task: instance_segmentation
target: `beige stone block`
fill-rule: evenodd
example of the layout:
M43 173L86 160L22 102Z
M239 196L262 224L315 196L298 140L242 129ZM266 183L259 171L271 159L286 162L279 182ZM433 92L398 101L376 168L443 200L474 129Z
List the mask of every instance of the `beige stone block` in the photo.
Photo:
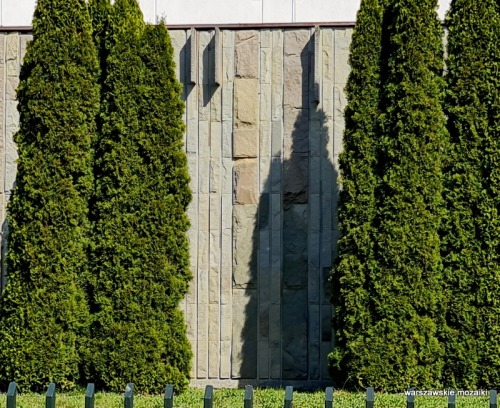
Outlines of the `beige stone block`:
M199 171L198 175L199 181L199 194L208 194L210 191L210 165L211 159L208 157L201 157L198 161Z
M173 48L173 55L174 59L176 76L181 82L185 82L185 73L180 72L181 65L181 61L185 62L184 61L184 52L183 48L185 45L187 40L186 31L184 30L169 30L169 34L171 39L171 41Z
M0 33L0 65L3 65L5 62L6 58L5 47L6 39L7 35L4 33Z
M222 122L222 131L221 138L222 136L221 147L221 153L223 158L228 159L232 158L232 139L233 125L231 120Z
M311 31L307 28L302 29L292 30L285 30L283 35L285 47L285 55L298 55L302 52L309 41L311 35Z
M220 337L220 323L219 304L208 304L209 314L209 318L208 337L209 343L216 345L216 349L210 349L211 353L218 354L218 345Z
M260 54L261 69L260 76L260 82L263 84L270 84L272 79L272 48L262 48Z
M221 164L221 193L225 195L231 196L233 191L233 163L232 159L227 158L223 158Z
M19 125L19 113L17 109L17 105L18 105L17 101L9 100L5 102L6 104L6 118L5 123L7 128L13 128L17 129Z
M14 77L20 76L19 75L20 71L20 67L19 60L17 59L15 60L8 60L6 63L6 68L7 76Z
M198 230L208 232L209 230L209 194L198 194L198 218L197 222Z
M19 34L15 33L7 35L6 42L6 60L17 60L19 56L19 49L20 41Z
M234 84L234 122L236 127L256 127L259 119L259 83L258 79L236 78Z
M270 30L265 30L265 29L260 31L260 44L261 48L271 48L272 46L272 31Z
M281 81L277 83L273 82L271 92L272 92L271 99L271 118L273 122L282 120L283 112L283 85Z
M270 189L271 179L270 180L271 172L271 157L260 157L260 180L259 184L260 184L259 190L261 194L264 193L270 193L271 187Z
M241 129L235 128L233 136L233 158L254 158L258 156L259 146L259 131L257 128L253 129L243 128L245 129Z
M219 122L219 126L222 119L222 89L219 85L213 92L212 97L211 95L210 110L211 108L210 118L211 122Z
M208 309L206 305L198 304L198 310L197 347L197 378L207 378L208 374L208 356L209 352L208 347L208 341L207 337L208 333Z
M210 226L210 231L215 231L219 232L221 228L221 196L218 194L210 194L210 218L209 222ZM214 236L213 239L216 239L218 244L220 238Z
M233 191L234 197L234 203L239 204L256 204L258 201L258 164L257 159L240 159L235 162L233 167L234 181Z
M222 194L221 199L221 214L222 212L221 219L221 226L222 230L228 229L229 231L232 227L232 211L233 207L232 202L232 194ZM232 265L229 263L225 265Z
M236 76L242 78L258 78L259 69L258 64L258 58L255 57L259 55L259 32L255 30L245 30L243 31L236 31L235 40Z
M185 317L187 329L187 336L188 340L191 345L193 356L190 373L191 378L196 378L196 371L197 349L197 340L196 342L197 333L196 305L187 303L186 312Z
M193 194L198 192L198 159L197 155L190 152L188 152L187 156L189 172L190 176L190 188Z
M15 183L17 172L17 164L18 154L17 147L14 141L14 135L17 131L17 128L7 128L6 131L5 161L5 192L10 192L13 188Z
M259 143L259 158L269 158L271 155L271 136L272 126L271 122L265 121L261 121L259 129L260 140Z
M260 121L271 121L271 115L272 111L271 107L272 103L272 89L271 84L262 84L260 90Z
M234 48L234 40L235 34L234 30L223 30L222 32L223 44L223 48Z
M186 152L191 153L198 154L198 122L196 118L187 120L186 135ZM190 106L188 106L188 117L190 112Z
M209 180L210 188L210 193L220 193L221 191L221 164L220 159L210 159L210 182Z
M190 265L190 270L193 277L194 278L190 281L189 288L188 292L186 296L186 301L188 305L192 304L196 305L197 301L197 269L196 262L197 264L196 260L195 263ZM196 257L197 256L197 252L195 252Z
M221 344L221 359L220 378L222 379L226 379L230 378L231 374L231 341L222 341Z
M219 342L209 341L209 378L214 379L218 379L219 377L220 361L219 346Z
M221 113L222 121L231 121L233 116L233 82L225 84L222 90L222 102Z
M257 299L256 290L235 289L233 292L233 324L232 347L232 378L256 378L257 374L256 370L257 352L257 319L250 318L257 315Z
M257 227L257 212L258 206L256 205L237 205L233 207L233 288L249 288L254 287L256 283L257 263L257 236L258 232Z

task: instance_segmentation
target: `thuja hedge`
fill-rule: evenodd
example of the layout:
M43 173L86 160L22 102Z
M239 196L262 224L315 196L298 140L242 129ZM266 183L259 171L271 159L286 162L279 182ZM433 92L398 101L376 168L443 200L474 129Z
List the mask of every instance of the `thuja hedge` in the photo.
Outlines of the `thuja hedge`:
M89 315L82 283L85 278L88 264L87 257L89 238L88 201L91 194L93 182L91 166L91 141L95 134L95 117L99 109L98 62L96 50L93 44L91 23L85 0L38 0L33 21L33 41L29 44L20 76L20 83L17 94L20 114L20 129L15 135L19 155L17 179L8 210L9 231L7 261L8 283L0 302L0 380L4 383L15 379L20 385L38 390L44 388L48 381L55 381L63 388L71 388L79 379L79 368L81 341L88 335Z
M361 4L353 34L350 49L350 62L351 70L346 87L346 93L348 104L345 113L346 128L343 141L344 149L340 156L341 181L342 186L339 199L339 226L342 236L338 244L338 256L333 275L333 302L335 307L336 343L335 349L329 356L332 378L340 384L346 384L346 374L360 372L363 368L365 356L360 351L367 348L365 337L373 321L369 306L369 284L376 266L374 255L375 235L373 221L375 214L375 189L377 185L376 162L377 124L380 100L380 60L383 8L379 0L365 0Z
M172 46L164 24L153 27L144 25L142 14L136 0L117 0L112 8L105 42L108 54L103 88L102 131L96 150L96 203L93 215L95 226L92 264L94 273L91 302L92 324L88 374L100 386L119 391L128 380L144 391L161 391L165 384L171 383L180 391L187 386L191 355L191 349L186 337L184 319L177 305L187 291L190 274L186 232L189 224L185 211L191 197L186 157L182 147L184 126L182 120L183 104L180 98L181 88L175 77Z
M387 391L401 390L409 386L432 388L440 386L444 359L444 346L439 340L445 326L443 281L438 230L443 216L442 181L442 157L447 145L447 134L442 104L444 90L442 44L443 31L436 12L437 0L388 0L385 5L380 50L380 97L378 105L380 110L376 123L375 155L374 176L377 183L374 193L374 212L367 228L374 245L372 250L366 242L360 251L355 245L350 252L345 250L341 253L340 266L349 256L362 264L368 276L359 290L361 305L357 310L347 287L359 288L359 275L340 268L341 293L336 312L341 316L342 333L348 360L345 379L354 379L362 385L375 385ZM360 221L366 220L366 215L352 213L351 225L360 225ZM359 315L366 328L359 334L354 332ZM342 354L337 352L330 361L335 362Z
M500 294L498 290L500 279L500 99L500 17L498 1L484 0L480 2L465 0L454 0L447 19L448 35L447 85L448 91L446 106L451 141L450 160L445 170L445 196L449 214L443 226L443 236L442 245L448 303L447 321L450 329L446 338L447 362L445 374L455 386L471 389L500 383L500 328L498 320L500 313Z

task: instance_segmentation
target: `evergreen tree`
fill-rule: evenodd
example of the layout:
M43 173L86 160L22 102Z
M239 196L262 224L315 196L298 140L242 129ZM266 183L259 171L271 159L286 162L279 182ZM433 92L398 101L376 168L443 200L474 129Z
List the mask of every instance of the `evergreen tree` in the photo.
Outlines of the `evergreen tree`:
M53 380L62 388L71 388L79 378L79 350L87 335L88 323L88 309L82 285L87 267L87 248L89 239L88 203L93 181L91 163L91 142L95 132L95 120L99 107L99 89L97 84L98 60L92 38L90 19L85 0L38 0L33 21L33 39L28 47L22 68L17 96L19 102L20 128L15 137L19 154L16 184L8 208L9 231L7 260L8 284L0 302L0 377L3 382L15 380L22 386L40 390Z
M393 391L412 386L429 389L440 385L444 361L444 348L440 340L444 324L443 274L440 253L439 229L444 210L442 195L443 185L443 157L446 152L448 138L442 104L444 95L442 39L443 31L436 12L437 0L392 0L386 11L382 44L382 87L378 173L382 180L376 192L377 210L375 219L377 268L370 283L370 300L373 325L368 331L365 368L357 374L368 383Z
M191 354L182 313L177 306L187 291L190 278L187 233L189 223L185 211L191 197L186 155L183 150L183 104L180 98L180 86L175 77L172 46L164 24L154 27L145 26L136 0L117 0L112 9L106 42L108 54L103 100L103 131L97 149L95 233L93 307L92 375L101 387L117 391L129 380L142 390L160 392L166 383L173 383L178 391L187 386Z
M447 362L445 378L454 386L471 388L491 386L500 383L500 325L497 318L500 313L500 297L497 288L500 283L500 72L500 18L498 1L492 0L474 1L470 0L454 0L446 21L449 30L448 41L447 81L448 89L446 108L451 141L450 160L445 172L445 195L450 214L443 226L443 251L448 303L447 319L450 330L446 339L447 351Z
M341 182L342 186L339 202L339 226L342 236L338 244L337 262L332 275L333 301L335 307L336 349L328 356L332 377L341 384L345 384L348 373L360 371L363 364L359 352L369 347L365 342L365 336L372 320L370 315L368 283L376 263L374 256L375 237L372 224L375 213L375 189L377 182L375 171L376 161L377 126L380 98L380 62L383 8L380 0L362 0L350 48L350 62L351 70L346 88L346 94L348 102L345 114L346 128L343 141L344 148L340 156Z
M359 108L349 100L350 106L347 111L346 152L343 157L343 182L348 188L343 194L353 200L350 208L344 199L340 214L344 236L340 244L340 258L337 269L339 330L341 350L332 352L330 363L345 371L342 377L365 386L372 385L387 391L394 391L410 386L428 388L440 385L444 360L444 348L439 339L445 327L442 267L440 253L439 227L443 216L442 181L443 156L448 141L442 104L444 91L441 24L436 14L437 0L386 0L382 20L373 7L373 24L382 21L381 35L373 28L381 44L364 51L362 57L367 58L371 49L373 64L362 70L372 88L371 98L360 99ZM355 145L350 145L352 117L362 118L367 113L365 137ZM367 186L363 196L353 195L352 181L345 182L348 167L366 170L357 185ZM361 163L356 162L353 157L362 158ZM355 201L362 204L355 209ZM375 123L370 129L370 118ZM353 38L353 56L356 43ZM364 104L371 106L367 112Z

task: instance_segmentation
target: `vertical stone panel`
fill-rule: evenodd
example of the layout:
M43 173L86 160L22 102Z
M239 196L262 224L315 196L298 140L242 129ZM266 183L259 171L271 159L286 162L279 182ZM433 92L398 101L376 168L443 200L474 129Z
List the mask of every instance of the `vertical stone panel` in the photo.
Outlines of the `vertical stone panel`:
M198 224L199 212L198 143L198 95L197 82L198 70L192 69L194 62L191 57L196 49L196 30L190 30L186 32L186 44L184 52L185 64L183 68L183 74L185 79L184 86L184 95L186 106L185 115L186 119L185 146L188 157L189 171L191 179L190 185L193 195L188 211L191 224L188 234L190 245L191 268L193 276L187 296L186 309L186 322L188 329L188 338L191 343L193 355L193 361L191 371L191 378L198 378L198 362L199 358L198 351L199 346L198 327L198 323L199 319L197 297L198 291L198 266L199 228ZM195 73L196 78L191 74ZM181 56L178 61L182 61Z

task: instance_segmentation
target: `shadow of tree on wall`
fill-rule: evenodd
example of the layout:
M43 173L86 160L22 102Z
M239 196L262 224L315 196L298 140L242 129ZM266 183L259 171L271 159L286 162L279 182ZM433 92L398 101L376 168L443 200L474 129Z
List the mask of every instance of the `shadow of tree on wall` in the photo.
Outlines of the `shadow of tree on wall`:
M240 385L245 385L245 380L259 379L263 384L278 385L283 381L295 380L299 381L324 379L322 367L327 363L321 361L321 344L331 343L331 310L326 281L336 245L333 232L337 193L337 173L331 161L333 142L328 127L328 116L315 102L315 93L319 85L314 82L314 35L297 54L289 53L285 45L284 67L283 132L276 141L276 134L272 132L269 178L261 182L261 189L252 237L253 252L249 266L251 279L245 287L246 305L241 337L244 341L239 351ZM285 33L285 40L290 37L293 43L293 32Z

